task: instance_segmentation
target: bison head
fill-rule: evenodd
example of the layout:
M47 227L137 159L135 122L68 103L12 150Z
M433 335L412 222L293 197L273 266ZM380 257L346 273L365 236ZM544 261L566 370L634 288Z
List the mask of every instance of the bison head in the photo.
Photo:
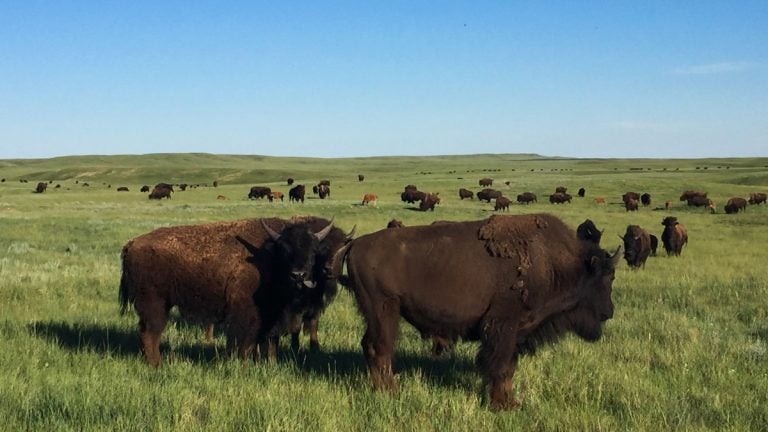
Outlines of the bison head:
M672 216L669 216L664 218L661 224L666 227L670 227L671 228L678 224L677 218Z
M279 233L271 229L262 219L262 225L275 244L274 255L277 270L282 273L279 277L287 277L289 283L293 288L301 290L315 288L316 284L315 263L317 254L321 251L321 244L325 238L331 231L333 227L332 220L325 228L314 234L306 223L291 224Z
M591 247L587 259L584 264L585 268L579 282L578 291L580 295L577 306L569 313L569 318L577 335L588 341L596 341L602 336L602 323L613 317L614 307L611 297L612 291L612 284L615 277L615 269L622 255L622 245L612 255L598 247Z

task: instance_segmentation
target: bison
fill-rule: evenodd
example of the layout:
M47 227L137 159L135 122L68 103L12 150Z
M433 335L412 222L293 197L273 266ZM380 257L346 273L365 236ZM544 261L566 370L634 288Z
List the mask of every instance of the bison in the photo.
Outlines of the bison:
M557 192L551 195L550 195L549 199L550 203L554 204L571 203L572 197L570 194Z
M679 199L681 201L687 201L692 198L694 197L698 197L707 198L707 193L705 192L691 190L687 190L682 193Z
M320 199L325 199L326 197L330 197L331 190L329 185L321 183L322 184L317 185L318 191L317 193Z
M768 197L767 193L756 192L758 193L750 193L750 197L748 201L750 205L757 205L762 203L765 204Z
M272 191L271 193L271 197L270 201L277 199L279 199L281 202L284 201L284 195L282 192L278 191Z
M150 189L149 185L144 185L140 188L140 192L145 193L150 191Z
M48 184L45 182L39 182L36 186L35 193L43 193L46 191Z
M555 193L560 193L564 194L567 193L567 187L561 186L557 186L555 189Z
M171 199L171 193L174 191L172 185L165 183L158 183L153 189L151 193L149 194L148 199L155 199L159 200L163 198Z
M289 202L304 202L305 196L305 185L301 184L293 187L289 190Z
M161 335L165 327L170 309L176 306L183 317L203 324L224 323L227 338L227 350L231 355L236 351L243 360L249 357L257 343L261 344L262 355L273 359L276 355L276 338L288 330L294 331L293 322L309 312L317 317L337 289L330 270L332 256L349 238L329 220L307 217L292 220L270 219L256 219L162 228L130 240L122 249L122 273L120 282L119 297L122 313L132 304L139 317L139 332L142 351L150 365L159 366L161 359L159 348ZM317 342L315 333L312 341Z
M585 197L585 188L582 187L578 189L577 195L581 198Z
M458 338L482 341L475 361L490 391L490 406L494 409L505 409L519 405L512 393L512 380L520 355L533 354L538 346L571 331L588 341L597 341L602 335L602 323L611 318L614 311L611 294L616 265L621 256L621 245L612 256L594 243L578 239L574 231L557 218L547 214L497 216L484 220L417 226L383 230L357 238L342 249L334 260L334 272L351 291L367 327L360 343L374 388L396 392L398 387L393 368L393 358L399 323L401 316L425 336L437 336L449 342ZM348 272L346 276L340 273L344 262Z
M702 196L694 196L688 199L687 200L687 206L704 207L708 207L710 206L712 202L709 198Z
M421 201L419 207L419 211L428 211L426 210L434 211L435 205L440 203L440 198L438 197L438 193L425 193L424 197Z
M365 178L366 177L362 174L358 174L358 180L359 182L363 182Z
M292 178L288 178L287 181L286 180L288 186L292 186L293 185L295 180Z
M531 192L524 192L521 194L517 195L517 202L523 204L529 204L532 202L537 202L537 198L535 194Z
M493 180L494 179L487 178L483 178L479 180L478 184L482 187L487 187L492 186Z
M497 198L496 199L494 209L496 211L503 210L507 210L507 212L511 203L511 202L508 198L501 196Z
M648 193L643 193L640 197L640 201L643 206L646 207L650 206L652 202L652 198L650 194Z
M627 212L632 211L637 211L639 207L638 204L638 200L637 200L630 198L629 199L625 201L625 208Z
M624 248L624 257L628 265L632 268L637 268L644 267L647 259L651 252L651 241L649 233L644 229L637 225L628 225L625 233L622 239Z
M485 201L489 203L492 199L496 199L502 195L502 193L493 189L489 188L485 188L477 193L478 200Z
M460 188L459 190L459 194L460 200L462 200L466 198L473 199L474 199L474 194L473 192L469 190L464 188Z
M622 202L626 203L630 200L640 201L640 194L639 194L635 192L626 192L626 193L622 195Z
M732 214L737 213L746 209L747 205L747 200L743 198L739 197L731 197L728 201L724 208L725 212L728 214Z
M121 192L128 192L130 188L123 186L116 188L116 191Z
M406 189L401 195L401 200L408 203L412 204L418 201L423 201L426 195L424 192L413 189Z
M595 197L594 200L595 204L606 204L606 200L605 197Z
M655 235L651 234L649 234L650 240L651 254L652 256L656 256L656 254L658 246L658 239Z
M376 195L372 193L365 193L363 197L361 205L366 205L371 204L375 206L377 203L377 199L378 199Z
M582 240L589 241L599 246L603 231L597 230L597 228L593 221L589 219L587 219L577 227L577 237Z
M263 186L254 186L251 187L247 197L250 199L256 199L267 198L271 203L273 199L271 188Z
M688 240L688 236L686 228L678 222L676 217L668 216L663 219L662 224L664 228L661 238L665 249L668 255L673 255L677 256L681 255L683 246L687 244Z

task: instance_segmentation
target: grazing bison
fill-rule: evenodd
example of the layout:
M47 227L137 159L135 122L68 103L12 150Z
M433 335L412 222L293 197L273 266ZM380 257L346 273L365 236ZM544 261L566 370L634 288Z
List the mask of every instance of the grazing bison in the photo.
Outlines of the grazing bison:
M598 230L596 226L592 220L587 219L577 227L577 237L581 240L588 241L593 243L599 246L602 235L602 231Z
M497 198L496 197L494 209L495 211L504 210L508 211L511 202L508 198L501 196Z
M36 186L35 193L43 193L46 191L48 184L45 182L39 182Z
M647 259L651 252L651 241L649 233L644 229L637 225L628 225L623 238L624 253L624 257L628 265L632 268L637 268L644 267Z
M762 203L765 204L768 197L767 193L762 193L758 192L756 193L750 193L750 197L748 201L750 205L757 205Z
M365 176L361 174L358 174L358 180L359 182L363 182L365 178Z
M272 191L271 193L271 197L270 201L277 199L281 200L279 201L284 201L284 195L282 192L278 191Z
M661 237L664 247L668 255L680 256L683 246L687 244L688 240L687 230L683 225L678 222L676 217L669 216L663 219L662 224L665 227Z
M366 205L371 204L375 206L377 203L377 196L374 194L370 193L366 193L363 197L361 205Z
M724 207L726 214L732 214L737 213L740 211L746 210L747 205L747 201L743 198L739 197L731 197L728 201Z
M650 206L652 202L652 198L650 194L646 193L643 193L640 197L640 201L644 207L646 207Z
M549 199L550 203L557 204L567 203L571 203L572 197L570 194L564 193L557 193L550 195Z
M305 196L305 185L301 184L296 186L295 186L289 190L289 202L304 202Z
M487 187L492 186L493 180L494 179L487 178L483 178L479 180L479 186L483 187Z
M412 204L418 201L423 201L426 195L424 192L413 189L406 189L401 195L401 200L408 203Z
M151 193L149 194L148 199L155 199L159 200L163 198L171 199L171 193L173 192L173 188L170 184L164 183L158 183L153 189Z
M651 255L656 256L656 254L658 246L658 239L655 235L651 234L649 234L650 239Z
M460 200L462 200L466 198L473 199L474 199L474 194L473 192L469 190L464 188L460 188L459 190L459 194Z
M425 193L424 197L421 201L419 207L419 211L428 211L426 210L434 211L435 205L440 203L440 198L438 197L438 193Z
M485 188L477 193L478 200L485 201L489 203L492 199L496 199L502 195L502 193L493 189Z
M585 188L582 187L578 189L577 195L581 198L583 198L585 195Z
M121 192L128 192L130 188L122 186L116 189L116 191Z
M346 261L348 275L339 280L351 290L367 326L361 345L373 385L378 389L397 391L397 381L393 372L393 358L399 323L401 316L425 336L437 336L447 341L463 338L482 341L475 360L490 391L490 404L493 409L505 409L519 405L512 394L512 380L520 355L533 354L538 346L571 331L590 342L601 338L603 322L611 318L614 310L611 294L616 265L621 255L621 246L612 256L593 243L579 240L572 229L551 214L493 216L486 220L428 225L381 230L354 240L334 258L334 274L340 274L342 265Z
M346 234L324 219L309 217L289 221L272 218L161 228L129 241L122 250L122 272L119 295L122 313L132 304L139 317L139 331L142 350L148 362L157 367L160 363L160 338L166 324L169 310L175 305L183 317L203 324L224 323L227 336L227 351L232 354L236 350L241 358L248 358L257 342L263 344L262 354L274 359L276 338L288 330L297 315L304 316L307 311L322 310L329 296L335 294L335 282L330 271L331 257L347 240Z
M689 206L702 207L708 207L711 205L712 201L706 197L702 196L693 196L687 200L687 205Z
M639 207L638 202L639 201L634 199L630 198L629 199L625 201L625 208L627 212L632 211L637 211Z
M692 198L694 197L698 197L707 198L707 194L708 193L699 191L687 190L682 193L679 200L682 201L687 201Z
M267 198L270 203L273 199L271 194L272 194L271 188L263 186L254 186L251 187L247 197L250 199L256 199Z
M217 195L216 199L219 200L227 200L227 197L223 195Z
M145 192L149 192L150 188L149 185L144 185L140 188L140 192L145 193Z
M531 192L524 192L524 193L517 195L517 202L521 203L522 204L529 204L532 202L537 202L537 198L535 194Z

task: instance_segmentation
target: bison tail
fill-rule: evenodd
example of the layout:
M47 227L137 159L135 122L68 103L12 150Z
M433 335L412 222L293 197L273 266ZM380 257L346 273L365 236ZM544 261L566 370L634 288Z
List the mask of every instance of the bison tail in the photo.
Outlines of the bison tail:
M121 256L122 264L122 272L120 281L119 294L120 311L121 315L127 313L128 307L135 301L135 292L133 289L133 282L131 276L130 267L127 262L127 252L132 242L129 242L123 249Z

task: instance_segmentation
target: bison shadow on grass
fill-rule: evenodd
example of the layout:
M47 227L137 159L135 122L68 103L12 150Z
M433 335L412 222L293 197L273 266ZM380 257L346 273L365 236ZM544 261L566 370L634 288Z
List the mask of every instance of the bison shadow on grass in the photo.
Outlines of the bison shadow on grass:
M26 326L28 333L32 336L54 344L64 350L75 353L95 353L101 356L131 358L142 361L138 335L133 327L124 328L113 325L99 325L58 321L37 321ZM429 355L429 346L425 343L422 349L415 352L398 349L395 365L401 374L411 376L417 373L424 379L435 385L450 388L460 387L469 390L477 386L472 357L449 354L435 359ZM339 378L348 379L356 376L365 377L367 373L365 362L357 346L348 349L332 350L324 349L318 352L301 351L296 355L286 346L278 352L277 363L295 363L297 374L308 377L318 377L337 384ZM201 325L186 322L173 312L168 323L168 328L176 327L194 335L199 339L186 342L175 342L172 350L167 342L161 343L161 352L173 359L167 366L182 360L202 366L213 365L218 361L228 361L223 343L204 344Z

